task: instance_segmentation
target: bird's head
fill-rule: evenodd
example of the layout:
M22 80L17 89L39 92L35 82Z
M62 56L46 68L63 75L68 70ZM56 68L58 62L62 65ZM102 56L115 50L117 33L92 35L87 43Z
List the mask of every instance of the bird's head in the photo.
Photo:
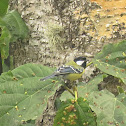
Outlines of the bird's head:
M74 62L78 65L83 67L86 68L86 62L89 61L85 58L87 57L78 57L74 59Z

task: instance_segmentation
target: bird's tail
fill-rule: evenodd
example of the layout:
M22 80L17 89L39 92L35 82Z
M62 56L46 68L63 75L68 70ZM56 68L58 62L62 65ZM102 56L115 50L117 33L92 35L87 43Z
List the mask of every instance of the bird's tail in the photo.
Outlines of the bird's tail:
M44 81L48 79L56 77L55 76L55 74L54 74L47 76L41 79L40 80L40 81Z

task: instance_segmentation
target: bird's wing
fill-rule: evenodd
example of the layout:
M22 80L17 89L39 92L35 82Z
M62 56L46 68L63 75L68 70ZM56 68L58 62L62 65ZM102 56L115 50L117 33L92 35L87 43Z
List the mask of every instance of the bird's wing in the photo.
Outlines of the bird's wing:
M58 68L52 75L44 77L45 78L40 79L40 81L44 81L48 79L52 78L56 76L69 74L73 73L77 73L78 74L83 72L84 68L82 68L80 67L79 69L75 68L72 66L62 66Z
M62 66L58 68L56 72L58 76L59 75L63 75L73 73L82 73L84 69L82 68L77 69L72 66Z

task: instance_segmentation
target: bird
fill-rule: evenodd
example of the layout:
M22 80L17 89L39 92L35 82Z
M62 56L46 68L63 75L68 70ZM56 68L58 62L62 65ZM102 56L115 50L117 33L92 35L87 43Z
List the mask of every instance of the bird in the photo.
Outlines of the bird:
M54 73L39 80L41 81L45 81L45 80L60 76L63 76L64 81L65 80L69 80L71 83L75 81L76 80L77 80L82 77L83 74L85 70L87 61L88 61L86 58L86 57L81 56L79 57L74 58L74 60L70 61L64 65L60 66L55 72L54 70Z

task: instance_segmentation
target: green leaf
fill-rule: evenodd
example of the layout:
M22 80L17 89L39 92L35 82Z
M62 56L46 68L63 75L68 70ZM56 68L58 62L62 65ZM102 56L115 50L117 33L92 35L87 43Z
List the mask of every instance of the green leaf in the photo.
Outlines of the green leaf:
M25 124L19 125L22 126L36 126L36 124L27 123Z
M3 17L7 12L9 1L10 0L0 0L0 17Z
M6 72L2 73L2 75L0 77L0 84L6 82L7 81L11 81L13 77L13 75L11 71Z
M96 117L94 117L94 113L91 110L87 101L84 101L83 98L79 98L76 103L75 100L70 99L65 102L63 102L59 110L58 111L54 120L54 125L52 126L71 126L69 125L76 126L96 126Z
M2 25L4 25L4 23L1 19L0 21L1 34L0 39L0 48L2 60L6 59L9 55L9 44L11 37L10 33L6 27Z
M126 95L124 94L120 94L119 96L115 97L113 94L106 90L104 92L104 90L100 92L93 92L89 97L93 99L91 103L90 101L90 105L93 111L96 113L97 117L97 126L117 126L115 125L122 126L126 126Z
M54 94L56 89L59 88L60 84L59 86L56 82L50 80L44 81L40 81L39 78L50 74L53 72L53 69L48 68L41 65L33 64L25 64L27 65L23 65L13 70L6 73L3 73L0 77L0 126L7 126L9 123L9 126L17 126L21 125L24 121L30 120L34 120L39 116L41 115L47 104L47 98Z
M124 93L125 93L124 89L120 86L117 86L118 92L119 94Z
M88 97L88 94L89 96L92 92L97 91L98 91L98 84L102 82L105 77L106 79L107 75L106 74L102 74L100 75L101 74L98 75L86 84L87 85L78 86L78 93L80 97L84 97L84 98Z
M28 29L21 17L19 13L16 11L12 11L8 13L2 18L0 18L0 51L2 59L2 64L3 72L7 71L8 70L10 66L9 67L4 64L4 59L8 59L7 58L9 55L9 44L10 42L14 42L19 39L23 39L27 37L28 35ZM3 0L0 2L0 6L2 5L4 6L6 4L7 0L3 1Z
M9 55L9 44L10 42L14 42L18 39L23 39L27 37L28 35L28 29L24 22L20 16L20 14L16 11L12 11L8 13L2 18L0 18L0 51L2 59L2 64L3 72L7 71L8 70L10 66L9 67L5 64L4 63L4 59L8 59L7 58ZM4 2L3 0L0 2L0 6L4 4L6 4L7 1L5 0Z
M6 14L3 18L3 20L6 24L6 26L11 33L12 36L11 41L12 42L14 42L18 39L23 39L27 37L28 35L28 29L26 25L22 19L20 15L17 11L13 10L15 11L12 11Z
M30 78L35 77L43 77L48 76L48 75L53 73L54 69L55 68L50 68L39 64L35 65L37 64L29 64L31 63L27 64L17 67L19 68L17 69L12 70L12 72L16 78L20 79L25 78L32 77Z
M105 46L101 52L97 54L93 60L93 62L97 68L98 68L102 71L106 73L121 79L126 85L126 68L125 70L126 66L126 42L125 40L119 43L113 44L109 44Z

